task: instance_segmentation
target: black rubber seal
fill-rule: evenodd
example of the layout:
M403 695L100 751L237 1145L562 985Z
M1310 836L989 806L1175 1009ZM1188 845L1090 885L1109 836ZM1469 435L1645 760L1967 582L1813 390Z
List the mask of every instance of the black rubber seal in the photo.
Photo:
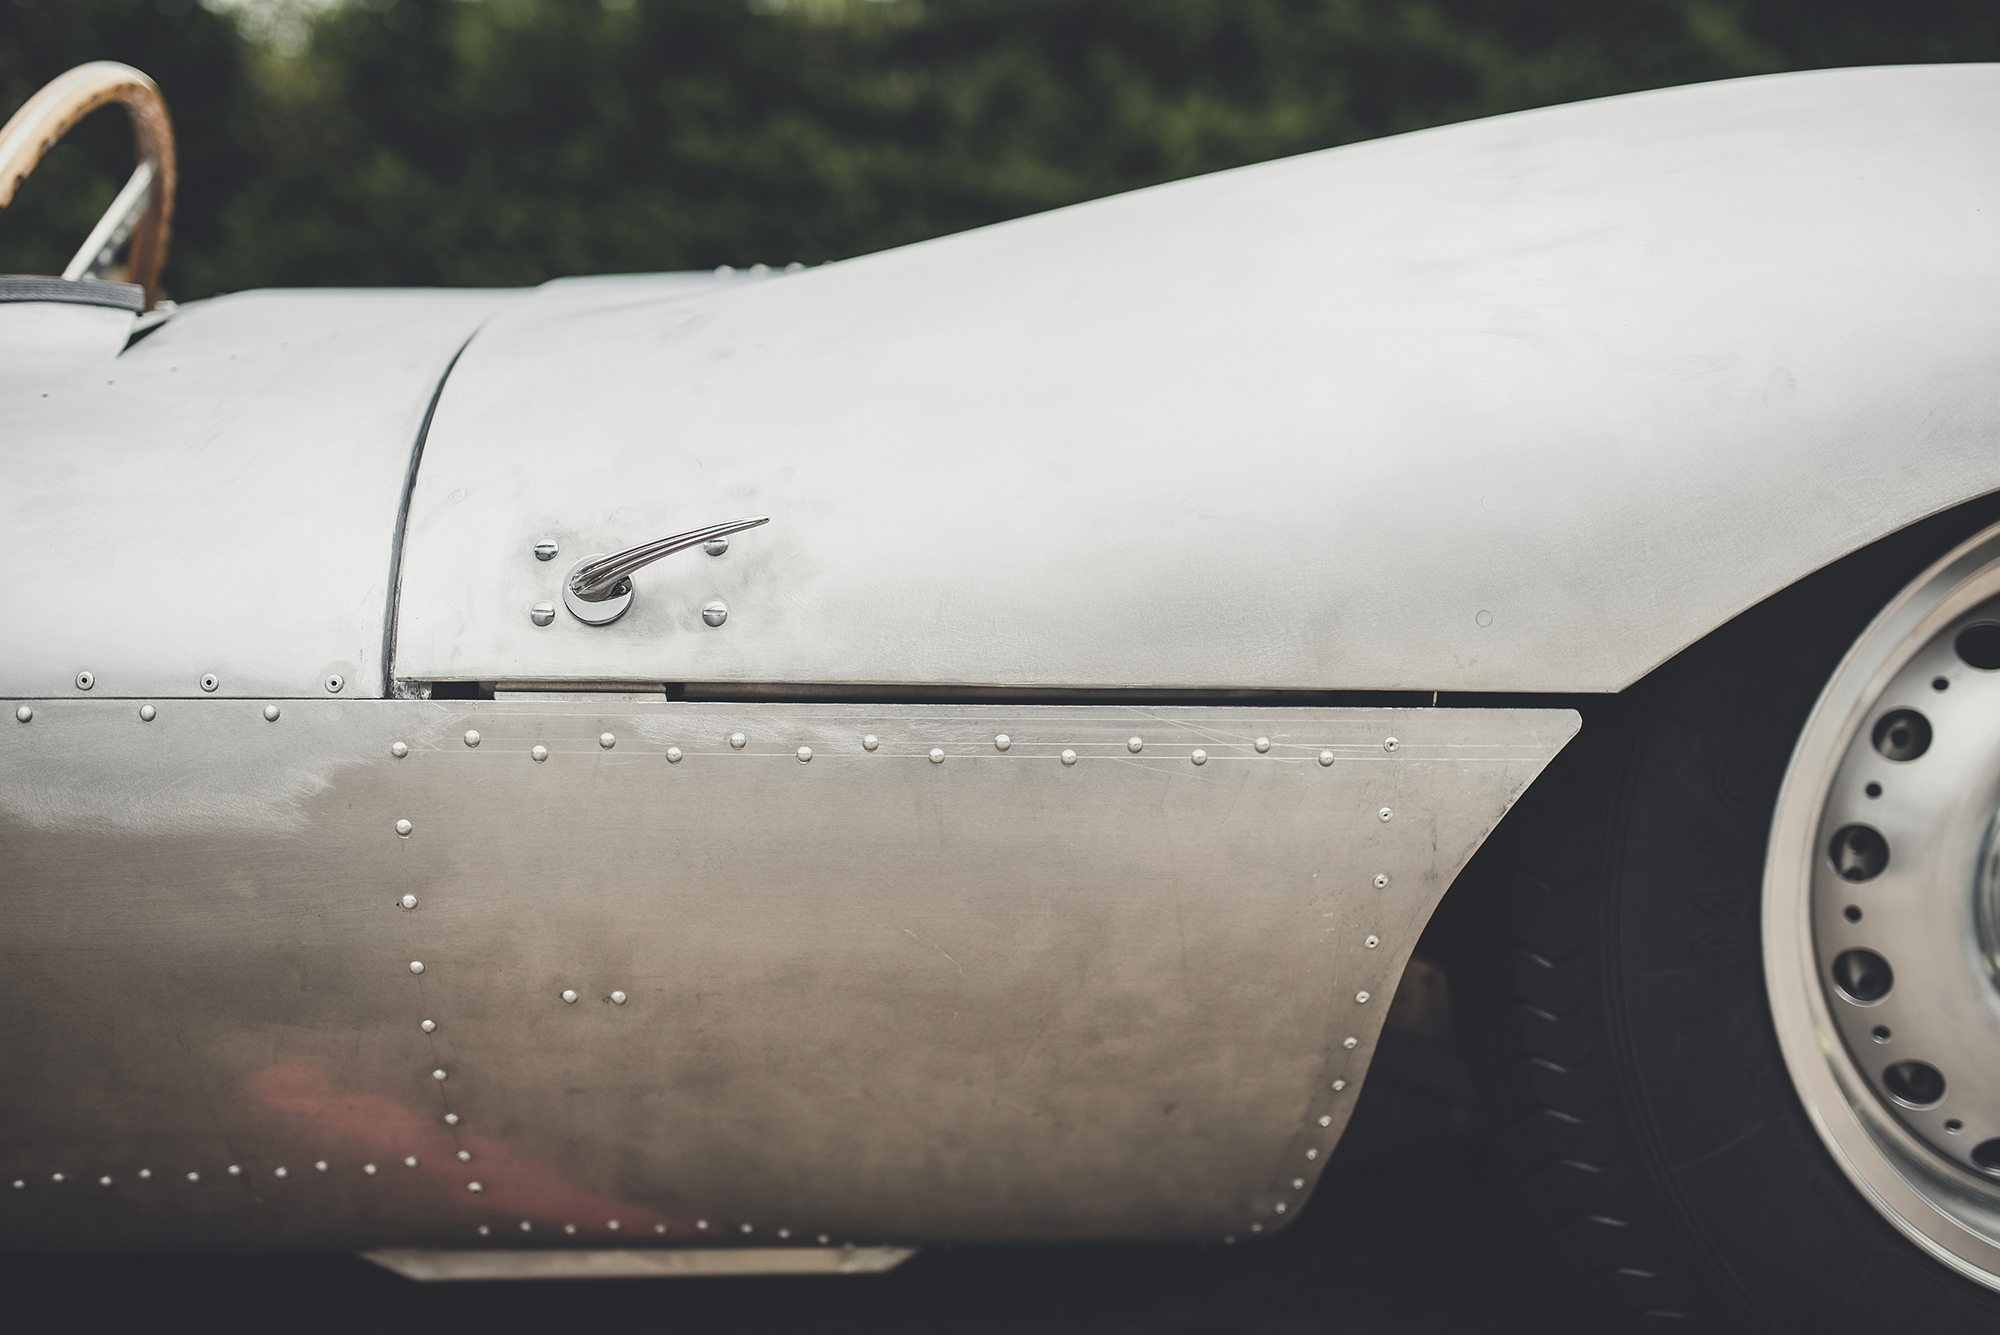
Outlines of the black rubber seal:
M91 279L69 280L57 277L20 275L0 275L0 303L33 302L57 302L124 309L138 315L144 311L144 290L140 285Z

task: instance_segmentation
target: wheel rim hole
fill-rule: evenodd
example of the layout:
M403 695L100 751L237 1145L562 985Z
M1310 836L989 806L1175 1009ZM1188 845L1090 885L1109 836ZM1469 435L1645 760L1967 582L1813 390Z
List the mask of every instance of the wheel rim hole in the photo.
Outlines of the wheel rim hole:
M1963 1131L1963 1123L1959 1119L1953 1118L1945 1121L1943 1125L1946 1132L1954 1135Z
M1884 790L1879 783L1871 782L1866 785L1864 790L1867 797L1872 798L1879 798Z
M1922 1061L1906 1061L1893 1064L1884 1070L1883 1082L1893 1098L1909 1107L1920 1108L1934 1106L1943 1098L1946 1088L1945 1077L1936 1067ZM1996 1168L2000 1168L2000 1142L1985 1142L1996 1146Z
M2000 1138L1987 1139L1974 1147L1970 1157L1979 1168L1988 1173L2000 1174Z
M1927 751L1933 739L1932 729L1924 715L1912 709L1897 709L1883 715L1874 726L1871 739L1878 752L1891 761L1906 762L1917 759ZM1872 785L1871 797L1879 793L1879 786Z
M2000 623L1982 622L1965 627L1956 637L1954 646L1959 658L1970 666L1983 671L2000 670Z
M1854 824L1842 828L1835 835L1829 847L1829 855L1834 867L1844 879L1854 883L1869 880L1879 875L1888 866L1890 854L1887 842L1879 832L1866 825Z
M1850 905L1845 908L1843 917L1850 923L1858 923L1863 918L1863 911L1857 906Z
M1933 679L1931 683L1932 689L1939 692L1947 690L1950 684L1947 678L1940 676Z
M1876 1002L1886 996L1893 987L1893 974L1888 962L1877 953L1866 949L1852 949L1841 954L1834 962L1833 973L1835 984L1849 1000L1864 1004Z
M1892 1032L1887 1026L1877 1025L1871 1030L1871 1036L1876 1043L1885 1044L1891 1040Z

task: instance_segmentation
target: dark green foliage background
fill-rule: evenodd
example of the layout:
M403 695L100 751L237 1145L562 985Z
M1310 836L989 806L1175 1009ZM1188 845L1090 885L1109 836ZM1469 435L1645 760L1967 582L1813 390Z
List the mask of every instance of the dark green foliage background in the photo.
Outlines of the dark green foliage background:
M166 287L179 298L274 284L524 284L558 275L833 259L1198 172L1481 115L1650 87L1817 66L2000 59L2000 5L1991 0L750 0L353 0L320 14L295 52L253 41L236 18L188 0L0 0L0 102L8 112L48 78L88 58L123 59L157 78L175 115L184 171ZM57 272L130 168L129 133L114 111L93 117L47 160L0 222L0 272Z

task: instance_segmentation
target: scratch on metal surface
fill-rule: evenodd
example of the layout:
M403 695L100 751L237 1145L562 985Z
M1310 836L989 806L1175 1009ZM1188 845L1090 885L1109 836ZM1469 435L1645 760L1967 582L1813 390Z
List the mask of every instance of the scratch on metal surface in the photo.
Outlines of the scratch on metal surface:
M923 942L914 932L907 929L900 929L921 945L925 945L951 962L962 976L964 973L963 967L952 957L940 947Z

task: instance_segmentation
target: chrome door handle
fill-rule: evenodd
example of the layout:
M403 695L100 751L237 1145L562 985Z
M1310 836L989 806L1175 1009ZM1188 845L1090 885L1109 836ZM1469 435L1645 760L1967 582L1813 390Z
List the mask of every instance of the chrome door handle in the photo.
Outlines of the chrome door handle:
M601 625L616 621L629 608L633 595L631 574L646 565L678 551L770 522L766 515L721 523L655 540L614 554L596 554L584 558L571 568L564 580L563 593L565 605L574 617L588 624Z

